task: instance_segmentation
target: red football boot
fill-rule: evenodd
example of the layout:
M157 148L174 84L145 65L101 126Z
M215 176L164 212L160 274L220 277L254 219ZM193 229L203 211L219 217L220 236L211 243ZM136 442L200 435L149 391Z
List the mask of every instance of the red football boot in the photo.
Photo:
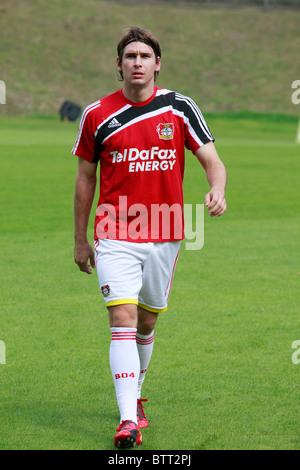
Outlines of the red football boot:
M147 418L146 418L143 406L143 402L148 402L148 400L146 399L138 399L137 402L137 416L138 424L139 428L145 428L149 426L149 424Z
M114 445L118 448L127 448L136 446L141 445L143 441L141 433L139 428L134 422L130 420L125 420L119 425L117 429L117 433L114 438Z

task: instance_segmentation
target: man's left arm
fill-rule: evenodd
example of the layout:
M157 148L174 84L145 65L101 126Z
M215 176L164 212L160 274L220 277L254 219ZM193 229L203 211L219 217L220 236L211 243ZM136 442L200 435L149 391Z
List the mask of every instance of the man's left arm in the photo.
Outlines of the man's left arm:
M209 142L196 150L195 154L206 172L207 179L211 189L205 196L205 203L210 216L221 216L226 211L225 188L226 190L227 176L225 166L219 157L213 142Z

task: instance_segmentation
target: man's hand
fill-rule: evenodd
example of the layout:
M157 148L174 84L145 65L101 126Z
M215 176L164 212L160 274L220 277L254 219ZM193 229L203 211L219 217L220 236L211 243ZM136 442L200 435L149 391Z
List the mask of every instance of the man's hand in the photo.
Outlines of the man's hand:
M74 200L74 238L75 242L74 255L74 259L80 270L88 274L92 274L92 268L95 268L95 261L93 247L88 243L87 232L88 222L94 196L97 178L96 175L97 164L91 163L78 156L78 172L76 178ZM90 259L90 264L87 263Z
M210 216L221 216L226 210L226 206L225 193L227 176L225 167L218 155L213 142L209 142L198 149L195 153L199 161L205 170L206 171L207 179L211 189L205 196L205 204Z
M92 274L92 269L90 268L94 268L96 267L95 262L94 251L91 245L87 242L83 243L77 243L79 242L75 243L74 254L74 259L80 270L87 273L88 274ZM89 260L91 264L87 264Z
M211 190L205 197L205 204L210 216L215 216L217 217L223 215L226 210L226 201L224 195L221 191L213 189L211 189Z

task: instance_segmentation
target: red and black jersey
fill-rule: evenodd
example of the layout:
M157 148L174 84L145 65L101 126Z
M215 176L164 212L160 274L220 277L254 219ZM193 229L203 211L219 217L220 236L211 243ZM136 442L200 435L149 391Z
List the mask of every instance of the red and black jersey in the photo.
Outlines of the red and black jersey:
M183 211L183 193L182 189L185 161L185 148L194 152L203 144L214 140L197 105L189 98L169 90L155 87L154 93L147 101L140 103L132 102L126 99L120 90L88 106L83 113L76 142L71 153L94 163L100 162L100 194L95 221L95 239L108 238L139 242L156 241L172 241L184 238Z

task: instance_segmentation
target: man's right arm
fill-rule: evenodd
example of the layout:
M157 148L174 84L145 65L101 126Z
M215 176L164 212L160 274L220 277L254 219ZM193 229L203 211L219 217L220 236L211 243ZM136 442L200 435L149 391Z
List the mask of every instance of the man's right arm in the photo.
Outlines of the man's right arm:
M93 274L91 267L95 268L94 250L88 241L87 234L87 230L90 213L93 202L97 179L96 174L97 164L88 162L82 158L78 157L78 172L76 178L74 200L74 238L75 242L74 253L74 259L80 270L89 274ZM90 264L87 263L90 259Z

